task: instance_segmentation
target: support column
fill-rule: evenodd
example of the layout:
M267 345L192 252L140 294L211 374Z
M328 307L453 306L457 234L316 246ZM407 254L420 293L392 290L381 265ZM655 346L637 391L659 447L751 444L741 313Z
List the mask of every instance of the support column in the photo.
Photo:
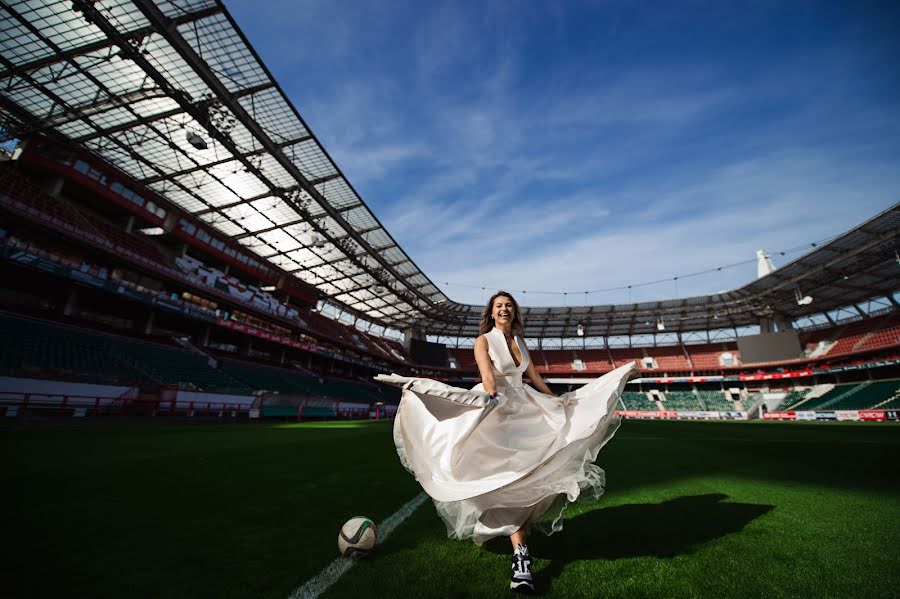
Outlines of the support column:
M78 293L76 288L71 288L67 297L62 311L63 315L67 317L76 316L78 312Z
M403 343L406 354L410 356L411 346L411 342L413 339L420 340L425 340L425 335L424 330L420 327L414 326L404 330L404 339Z
M204 348L208 346L210 341L211 329L210 325L204 325L202 329L194 336L194 343L199 346Z
M145 321L143 328L143 333L146 335L152 335L153 327L155 319L155 310L150 310Z
M44 187L48 194L54 197L59 197L64 183L64 178L57 176L44 181Z

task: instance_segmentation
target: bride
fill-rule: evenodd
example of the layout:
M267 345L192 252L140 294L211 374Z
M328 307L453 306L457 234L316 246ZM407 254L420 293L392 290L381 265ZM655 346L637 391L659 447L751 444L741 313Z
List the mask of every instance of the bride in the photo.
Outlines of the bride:
M470 390L452 387L430 379L379 375L376 379L404 388L394 427L394 441L401 461L431 497L452 538L471 538L479 545L496 536L509 536L513 551L511 589L532 592L531 558L526 543L526 528L533 526L548 534L561 530L565 507L577 499L596 499L604 492L605 472L593 463L603 445L611 438L620 424L614 410L626 382L640 371L633 361L573 391L556 397L538 374L522 338L524 324L518 304L510 293L500 291L492 296L483 311L474 351L482 382ZM547 523L534 523L537 518L547 514ZM526 374L532 385L522 383Z

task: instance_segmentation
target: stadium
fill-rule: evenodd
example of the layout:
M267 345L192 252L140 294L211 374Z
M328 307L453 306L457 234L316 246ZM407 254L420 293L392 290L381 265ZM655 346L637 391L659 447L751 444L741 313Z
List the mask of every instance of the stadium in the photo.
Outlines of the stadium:
M484 306L454 301L401 248L325 149L221 2L209 0L4 2L0 45L0 128L7 150L0 165L0 397L10 531L3 558L8 596L298 597L503 596L504 550L450 541L414 479L397 463L390 432L401 391L373 381L377 374L425 377L468 389L481 380L472 349ZM523 306L525 337L537 371L556 392L568 391L634 360L641 370L618 400L623 429L599 458L610 478L607 496L569 509L565 532L533 540L541 592L550 596L890 596L900 582L898 486L889 464L897 458L900 411L900 204L859 221L778 268L760 251L757 279L715 294L616 304ZM334 533L346 518L363 513L384 525L377 552L318 589L310 587L334 561Z

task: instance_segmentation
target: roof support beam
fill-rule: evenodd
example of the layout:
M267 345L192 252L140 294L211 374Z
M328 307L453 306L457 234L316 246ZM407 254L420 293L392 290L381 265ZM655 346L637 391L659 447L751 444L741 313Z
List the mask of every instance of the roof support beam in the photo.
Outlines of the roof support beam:
M113 134L127 131L139 126L148 125L169 118L176 116L184 112L181 108L177 108L155 114L152 116L139 118L97 131L91 134L75 138L72 140L83 144L101 138L108 137Z
M271 232L283 229L283 228L307 222L304 217L284 223L256 231L252 231L232 237L232 239L237 240L243 239L249 237Z
M151 177L143 180L141 182L148 185L164 180L177 178L186 175L205 170L231 162L237 161L239 159L231 155L231 157L204 164L199 164L193 167L164 176ZM269 151L263 148L260 148L252 151L243 153L243 157L253 157L265 154ZM284 142L283 146L289 145L310 139L310 136L303 136L303 137ZM254 200L244 200L238 203L247 203ZM273 194L267 194L262 197L269 197Z
M125 104L131 104L147 100L167 98L166 94L157 88L139 89L101 101L94 101L75 106L73 106L74 114L64 113L58 118L51 117L45 120L46 127L58 127L62 125L81 120L85 117L93 116L121 106ZM102 134L93 134L87 138L91 139L102 136ZM75 140L81 141L82 137Z
M309 183L314 186L317 186L324 183L341 178L342 176L340 172L338 172L333 174L314 179L309 180Z
M108 48L114 48L117 44L112 40L108 38L79 46L70 50L58 51L52 55L18 65L12 66L0 72L0 80L15 76L21 76L49 66L70 60L79 56ZM173 17L172 21L176 26L197 21L222 12L224 8L220 5ZM156 31L152 26L138 29L120 34L123 39L130 42L141 40Z
M245 110L180 33L170 20L152 0L133 0L135 4L149 21L188 64L192 66L197 74L221 102L263 146L269 149L271 155L300 185L340 227L351 233L352 228L330 203L285 155L269 137L259 124ZM365 240L357 239L358 243L398 281L404 281L405 277L389 266L384 258L376 253ZM112 28L87 0L73 0L86 14L99 15L100 19L107 28ZM429 305L431 301L416 286L409 286L405 289ZM217 139L231 150L233 145L228 138L212 128L210 132L218 134ZM142 66L147 73L165 79L144 59ZM332 234L321 227L314 225L320 233L330 239ZM182 101L187 100L174 89L176 98ZM298 120L308 130L300 115L295 113ZM142 56L135 58L132 53L132 58L136 61L143 60ZM361 261L359 267L369 270Z

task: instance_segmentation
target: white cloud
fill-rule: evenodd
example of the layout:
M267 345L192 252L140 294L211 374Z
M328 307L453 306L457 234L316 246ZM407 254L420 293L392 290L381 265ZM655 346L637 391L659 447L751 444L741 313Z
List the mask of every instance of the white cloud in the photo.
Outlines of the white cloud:
M549 5L514 6L499 1L473 11L460 4L386 6L376 2L351 12L316 2L300 11L329 26L316 28L304 40L274 41L283 64L303 64L286 87L326 148L398 242L434 282L450 281L476 287L442 287L453 300L480 302L481 287L575 292L664 278L754 258L755 249L777 250L834 235L890 206L900 196L900 110L895 85L876 51L849 38L829 35L764 50L770 59L747 54L719 56L716 48L680 55L643 54L642 26L653 32L687 24L682 9L631 12L593 6L594 14L616 13L598 21L587 46L573 50L572 7ZM591 302L651 299L708 292L739 286L755 277L754 264L714 275L620 293L590 295ZM530 295L519 299L531 305L561 303L560 295Z

